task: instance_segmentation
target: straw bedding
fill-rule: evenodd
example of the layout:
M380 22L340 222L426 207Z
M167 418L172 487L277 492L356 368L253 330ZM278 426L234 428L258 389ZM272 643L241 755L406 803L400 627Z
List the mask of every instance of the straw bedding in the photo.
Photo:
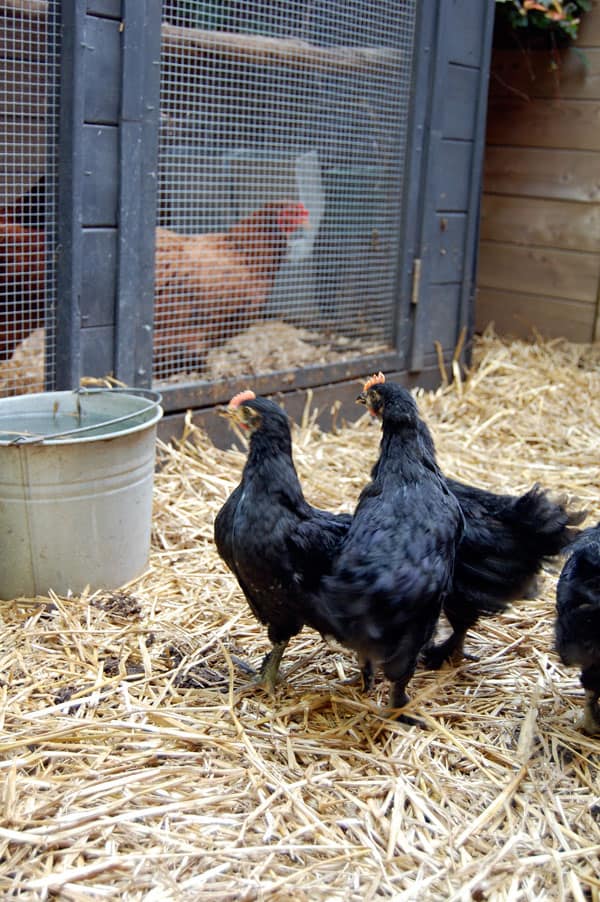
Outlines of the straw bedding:
M250 374L260 374L287 369L328 363L366 354L375 354L390 349L380 343L367 346L360 340L307 329L279 320L262 320L209 351L201 371L182 370L161 380L160 385L165 385L202 380L213 380ZM9 360L0 362L0 397L44 390L45 328L38 328L18 345Z
M163 447L156 483L153 547L149 571L122 591L69 599L48 597L2 603L0 734L4 816L0 828L0 894L6 898L167 900L570 899L600 899L600 742L576 731L582 696L576 672L563 668L551 648L554 593L559 563L543 573L539 598L518 603L500 619L482 621L467 646L480 659L435 673L419 671L411 684L412 708L428 725L427 731L384 721L377 713L387 691L383 680L367 699L345 681L357 673L352 656L307 631L293 641L283 661L284 680L273 699L253 689L239 662L258 664L268 645L264 629L254 622L235 582L219 560L212 543L212 518L241 473L243 453L215 451L206 437L192 429L179 447ZM600 369L597 349L561 342L505 344L489 333L477 343L473 372L432 394L419 393L419 405L435 434L445 472L499 490L524 490L534 481L573 494L590 510L588 524L599 519ZM332 434L320 434L309 411L295 434L295 459L310 501L324 507L350 510L376 454L379 430L365 418Z

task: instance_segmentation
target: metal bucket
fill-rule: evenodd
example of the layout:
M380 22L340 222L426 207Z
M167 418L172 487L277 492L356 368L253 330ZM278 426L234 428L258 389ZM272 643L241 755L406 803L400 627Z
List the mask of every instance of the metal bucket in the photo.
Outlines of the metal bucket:
M82 389L77 391L50 392L0 399L0 599L46 594L51 588L59 594L80 593L88 584L91 589L118 587L141 573L147 566L150 544L156 427L162 413L159 394L135 389Z

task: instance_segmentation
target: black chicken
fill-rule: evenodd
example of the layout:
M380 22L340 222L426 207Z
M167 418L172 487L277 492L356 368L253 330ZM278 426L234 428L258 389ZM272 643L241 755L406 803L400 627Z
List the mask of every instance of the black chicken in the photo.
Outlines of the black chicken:
M453 630L446 640L425 650L424 661L429 668L439 668L446 660L462 657L466 633L481 617L501 613L516 599L524 597L535 584L535 578L546 561L557 555L574 540L578 532L573 527L584 519L586 511L568 511L565 498L553 500L546 491L537 485L521 496L498 494L448 478L447 485L460 504L465 518L465 530L456 556L453 584L443 603L443 610ZM422 422L422 437L434 454L434 444L427 426Z
M557 584L556 599L555 645L562 662L569 666L579 666L581 670L580 679L586 695L586 704L581 726L586 733L595 734L600 733L600 598L600 522L594 527L584 530L568 550L568 557Z
M458 502L449 491L439 470L431 447L423 441L416 404L410 394L399 385L384 382L384 377L380 374L367 381L358 400L382 420L382 437L379 456L371 481L362 491L349 529L330 576L324 577L321 601L334 634L345 646L357 652L365 683L370 684L374 664L381 663L386 676L392 683L391 708L402 708L408 701L406 687L414 671L420 651L432 635L445 594L451 586L456 547L462 534L463 519Z
M259 684L272 691L276 681L282 656L291 637L299 633L305 624L326 635L333 633L315 602L322 578L328 571L352 520L349 514L334 514L314 508L305 500L292 458L291 434L287 416L276 403L247 391L233 397L226 412L249 436L249 450L241 481L216 516L214 531L216 546L221 557L236 577L256 618L268 627L268 635L273 647L264 659L259 676Z

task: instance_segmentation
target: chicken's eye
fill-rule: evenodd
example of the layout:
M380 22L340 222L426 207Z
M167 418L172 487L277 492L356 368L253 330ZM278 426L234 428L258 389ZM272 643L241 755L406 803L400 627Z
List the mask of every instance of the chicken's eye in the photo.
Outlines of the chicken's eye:
M243 427L254 431L260 426L261 420L260 414L256 411L249 407L242 407Z
M368 401L368 406L372 409L378 411L382 406L382 400L379 394L375 392L369 392Z

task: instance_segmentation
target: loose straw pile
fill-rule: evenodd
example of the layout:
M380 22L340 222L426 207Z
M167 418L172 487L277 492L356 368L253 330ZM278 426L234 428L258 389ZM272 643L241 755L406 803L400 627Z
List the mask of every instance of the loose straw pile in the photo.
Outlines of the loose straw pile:
M0 763L3 775L0 893L4 898L91 900L327 900L600 899L600 740L585 737L575 729L583 698L576 672L563 668L552 649L554 593L559 561L542 574L538 599L516 603L504 617L482 621L466 645L480 659L435 673L419 671L411 684L412 707L429 729L406 728L378 716L388 690L382 680L369 698L345 681L357 675L354 657L307 630L293 641L283 661L284 680L273 699L251 688L242 664L258 665L268 646L265 630L254 621L235 581L218 558L212 541L213 517L237 481L246 456L238 451L219 452L192 427L178 447L160 447L161 467L156 480L153 548L149 572L120 591L65 599L54 596L1 603ZM600 520L600 354L598 349L560 342L506 344L488 333L477 344L472 373L433 393L418 392L420 409L435 433L440 462L447 473L493 489L522 491L535 482L575 496L589 511L588 524ZM296 463L309 500L325 508L351 510L377 453L378 429L366 418L333 434L320 433L309 410L294 434Z

